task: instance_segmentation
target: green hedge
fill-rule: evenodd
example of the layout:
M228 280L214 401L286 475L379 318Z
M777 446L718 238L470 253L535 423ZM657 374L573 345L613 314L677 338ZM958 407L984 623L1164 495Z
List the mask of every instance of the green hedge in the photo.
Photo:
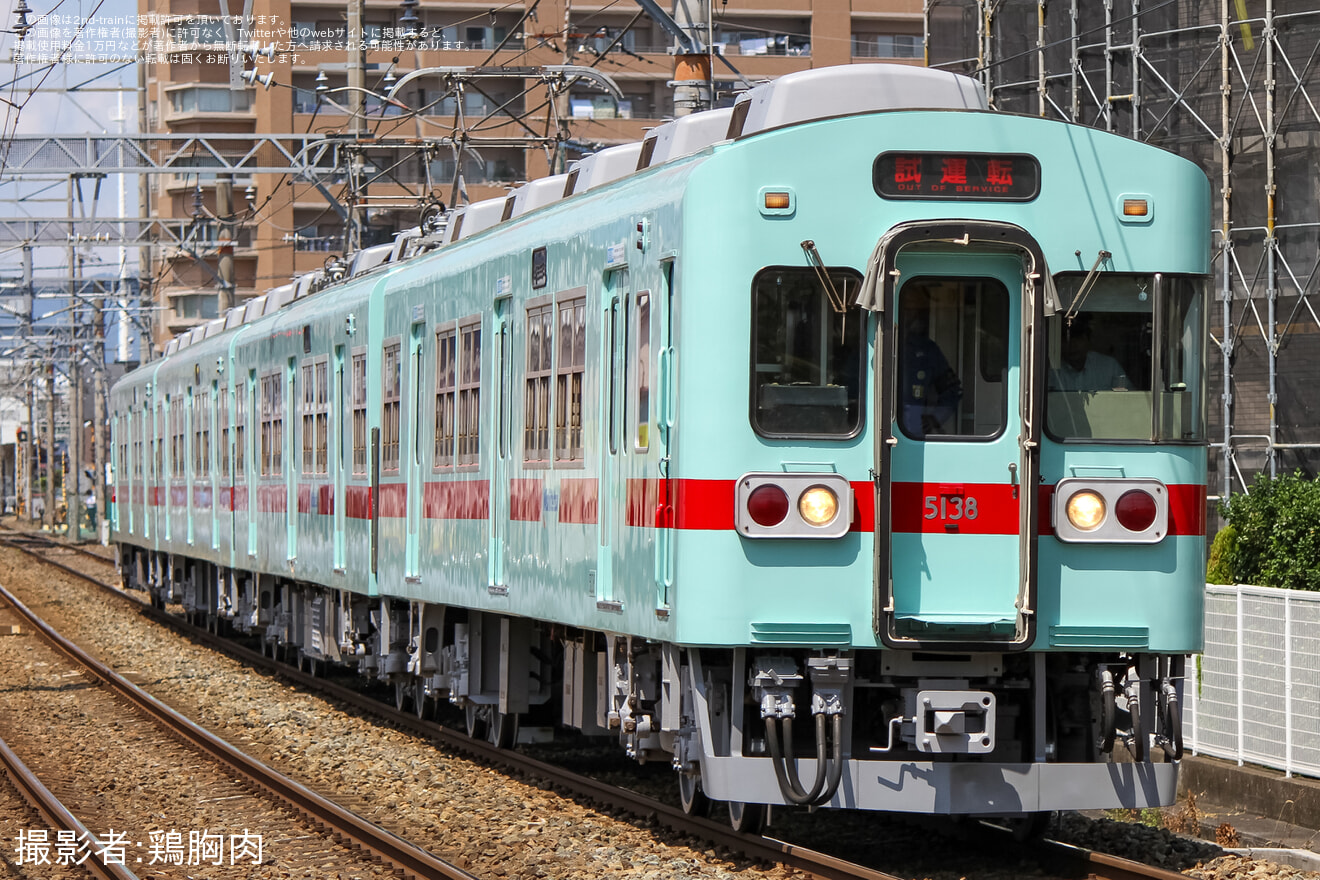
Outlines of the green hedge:
M1320 591L1320 484L1297 473L1273 478L1259 474L1248 493L1234 494L1220 505L1221 514L1230 524L1217 534L1211 547L1207 578L1210 583L1244 583L1284 588Z

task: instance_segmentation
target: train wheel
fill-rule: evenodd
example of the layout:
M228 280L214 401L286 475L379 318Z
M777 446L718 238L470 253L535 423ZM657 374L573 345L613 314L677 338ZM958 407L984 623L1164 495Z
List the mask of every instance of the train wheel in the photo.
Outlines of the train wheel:
M765 825L765 805L729 801L728 803L730 823L734 830L739 832L760 835Z
M427 720L434 716L434 701L427 698L425 692L425 687L423 682L420 678L416 680L413 697L413 707L417 717L421 720Z
M518 715L514 713L504 713L492 708L491 712L492 718L489 729L488 741L497 748L504 749L512 748L516 740L518 727Z
M397 710L401 712L406 710L410 706L414 700L414 686L413 682L410 678L408 681L399 681L395 682L395 706Z
M706 815L709 809L709 800L702 788L699 770L691 773L682 771L679 772L679 791L682 808L689 815Z
M465 706L465 712L466 728L469 738L476 739L484 739L486 735L487 723L486 708L469 701Z

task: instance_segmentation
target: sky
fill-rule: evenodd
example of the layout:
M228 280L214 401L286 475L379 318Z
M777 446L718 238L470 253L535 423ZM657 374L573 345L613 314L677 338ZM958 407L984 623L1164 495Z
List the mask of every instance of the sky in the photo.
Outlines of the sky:
M135 64L90 63L89 56L129 58L135 47L129 26L135 26L136 3L125 0L28 0L30 32L22 42L23 50L36 56L29 63L15 57L20 42L14 32L18 0L0 0L0 17L5 32L0 34L0 158L5 157L3 141L12 136L64 134L78 135L120 132L116 109L119 99L115 87L136 88ZM67 210L67 179L16 179L0 171L0 217L64 217ZM0 442L11 442L25 409L14 395L22 389L0 389ZM49 277L67 275L67 248L62 245L33 249L34 275ZM111 274L118 269L118 249L100 248L88 251L88 273ZM118 176L111 176L102 183L96 216L118 216ZM0 278L21 275L21 249L12 242L0 240ZM136 96L131 90L124 94L124 131L136 130ZM77 33L83 41L80 51L64 55L64 60L47 69L46 60L55 60ZM37 318L66 304L59 301L39 300L34 307ZM136 217L136 178L129 178L128 215ZM113 345L115 327L106 328ZM86 186L84 192L90 201L93 188Z
M31 29L22 46L35 63L15 62L18 39L12 32L18 0L1 0L7 7L3 13L6 33L0 35L0 130L4 135L97 134L136 129L136 98L132 90L123 94L125 111L120 122L117 88L137 86L134 64L89 63L89 57L132 57L135 4L130 0L28 0ZM7 216L65 216L67 209L67 183L59 179L17 180L0 173L0 210ZM39 276L64 272L66 248L38 248L34 253L34 270ZM118 215L118 179L114 176L103 181L97 216ZM21 255L9 242L0 242L0 274L7 275L21 267ZM76 49L50 68L45 62L56 59L76 33L81 39ZM118 263L114 250L101 249L92 256L106 266ZM135 200L130 200L129 214L136 215ZM136 192L135 180L128 180L130 192ZM86 187L86 198L91 199L91 187Z

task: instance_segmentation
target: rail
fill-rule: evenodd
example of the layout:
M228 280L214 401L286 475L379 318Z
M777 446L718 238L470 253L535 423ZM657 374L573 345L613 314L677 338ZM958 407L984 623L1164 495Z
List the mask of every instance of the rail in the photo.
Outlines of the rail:
M20 794L42 817L48 825L59 830L73 832L76 839L101 844L88 830L30 770L4 741L0 739L0 760ZM93 853L80 865L100 880L137 880L136 875L120 864L104 862Z
M413 875L426 878L441 877L451 880L477 880L473 875L437 858L431 854L337 805L303 785L254 759L194 723L127 680L59 634L4 587L0 587L0 598L45 637L50 644L80 665L112 691L176 734L184 741L216 759L263 790L270 793L313 821L321 823L353 845L360 846L385 861ZM96 582L90 576L64 569L86 580Z

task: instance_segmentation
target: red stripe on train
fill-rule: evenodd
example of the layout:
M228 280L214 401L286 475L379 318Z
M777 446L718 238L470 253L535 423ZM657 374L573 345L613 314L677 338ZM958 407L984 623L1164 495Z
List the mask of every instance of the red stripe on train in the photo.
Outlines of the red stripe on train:
M895 483L892 488L892 530L897 533L946 533L971 534L1017 535L1018 531L1019 504L1013 486L1003 484ZM718 480L672 480L644 479L626 481L625 524L646 528L672 528L698 530L733 530L736 481ZM1204 536L1206 526L1206 486L1191 484L1169 484L1170 535ZM855 482L851 530L871 533L874 529L874 491L870 482ZM1041 486L1039 534L1053 534L1050 520L1053 486Z
M558 519L559 523L592 524L597 523L598 498L598 481L594 478L562 478L560 482L560 495L558 509Z
M367 520L371 519L373 514L373 508L371 486L351 485L346 487L345 494L345 514L349 519Z
M1019 508L1014 486L1003 484L899 483L892 484L892 528L895 533L1017 535ZM625 485L624 522L631 527L726 531L735 529L735 480L629 479ZM430 482L423 485L423 515L429 519L484 519L489 517L490 485L485 479L454 482ZM1169 534L1175 536L1205 536L1207 522L1207 488L1202 484L1169 484ZM558 522L589 525L598 521L599 486L596 478L563 478L559 487ZM544 480L537 478L510 479L510 520L540 523L542 516ZM855 482L851 531L874 531L874 494L870 482ZM332 515L334 496L332 485L298 486L298 512ZM370 519L374 508L371 487L349 485L345 491L345 514L351 519ZM407 509L407 486L403 482L380 486L380 516L403 517ZM288 492L284 485L257 486L257 511L264 513L285 513ZM186 486L146 487L147 504L160 507L167 494L173 507L183 507L189 495ZM222 509L247 510L249 501L247 487L236 486L221 492ZM1040 486L1040 534L1053 534L1050 523L1054 486ZM206 507L210 490L196 492L196 505Z
M489 515L489 482L485 480L466 480L455 482L429 482L425 484L423 498L423 515L429 519L460 519L467 520L486 519Z
M258 485L257 490L257 513L287 513L287 488L283 485Z
M510 519L514 521L539 522L541 518L541 501L543 480L539 479L510 479Z
M407 483L391 483L389 484L381 484L378 489L379 505L379 513L382 518L401 518L406 515L407 505Z

